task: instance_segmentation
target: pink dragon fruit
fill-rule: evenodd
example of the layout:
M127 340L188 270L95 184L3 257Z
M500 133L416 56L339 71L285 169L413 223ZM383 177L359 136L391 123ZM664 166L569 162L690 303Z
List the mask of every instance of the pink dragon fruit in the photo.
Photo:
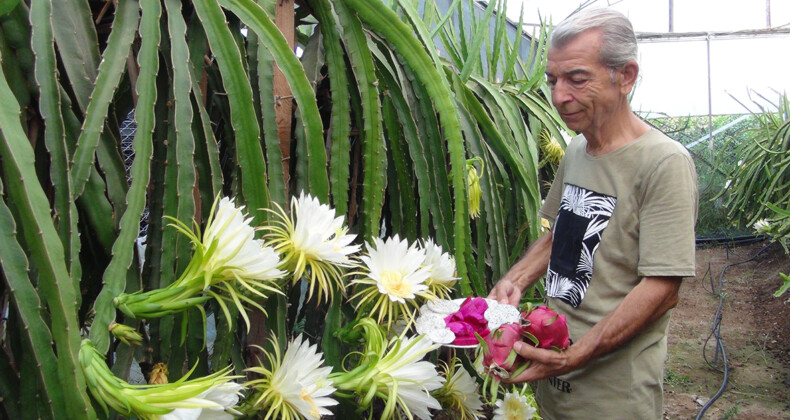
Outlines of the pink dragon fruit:
M487 374L483 386L483 398L492 403L496 399L500 380L515 377L528 368L531 362L520 356L513 348L516 342L522 341L541 348L560 350L568 347L570 343L566 321L565 317L544 306L534 308L530 305L521 315L520 322L504 324L490 333L488 337L477 336L482 352L482 364Z
M502 377L508 377L515 364L521 357L517 354L513 348L514 343L522 340L521 327L516 322L502 325L491 333L484 340L485 344L483 361L484 367Z
M547 349L566 349L570 344L568 330L565 316L557 313L545 306L539 306L536 308L531 308L521 314L521 330L523 335L531 340L537 347Z
M477 356L482 358L482 366L486 373L482 389L482 395L485 401L492 404L496 401L500 382L502 378L510 378L521 373L529 366L530 362L524 359L513 349L513 345L523 339L520 323L504 324L494 330L485 338L478 336L481 352Z
M459 345L473 345L478 343L475 333L483 337L487 337L489 333L487 320L483 317L488 305L484 298L474 298L468 297L461 305L458 311L446 317L445 322L448 328L454 333L456 337L452 344Z

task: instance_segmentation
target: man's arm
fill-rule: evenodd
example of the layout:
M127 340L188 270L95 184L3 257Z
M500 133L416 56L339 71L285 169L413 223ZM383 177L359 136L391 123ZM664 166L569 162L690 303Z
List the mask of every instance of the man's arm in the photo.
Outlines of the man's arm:
M633 289L615 309L595 325L575 343L562 352L537 348L521 342L515 344L514 349L524 358L532 361L531 366L519 375L509 380L509 382L529 382L570 372L583 366L595 359L605 355L621 347L676 305L678 300L678 292L681 281L681 277L644 277L640 283Z
M536 282L547 271L552 245L552 232L550 231L530 245L524 256L515 264L510 269L497 283L487 297L496 300L502 303L508 303L518 307L523 291Z

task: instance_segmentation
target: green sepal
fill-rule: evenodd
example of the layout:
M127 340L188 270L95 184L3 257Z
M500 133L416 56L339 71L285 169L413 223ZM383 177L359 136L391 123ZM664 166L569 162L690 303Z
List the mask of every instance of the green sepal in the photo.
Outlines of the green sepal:
M515 364L516 358L520 355L513 349L511 349L509 353L507 358L503 361L503 365L508 365L513 366L514 362Z
M474 332L475 336L478 341L479 344L482 349L484 354L490 354L490 350L487 343L485 341L477 332ZM498 329L494 332L499 331Z
M511 372L511 378L515 377L519 375L527 369L531 364L531 360L526 360L525 362L521 364L513 370Z
M525 338L529 339L533 344L536 348L539 345L539 341L536 336L526 331L522 331L521 335Z
M529 302L525 302L521 307L520 310L522 313L522 315L527 315L535 309L535 307L533 303L528 301Z

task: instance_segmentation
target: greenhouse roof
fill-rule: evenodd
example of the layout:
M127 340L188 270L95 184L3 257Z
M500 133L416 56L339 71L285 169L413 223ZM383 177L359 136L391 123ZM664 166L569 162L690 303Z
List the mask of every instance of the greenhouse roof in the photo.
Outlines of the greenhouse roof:
M637 111L674 115L738 114L748 112L738 101L757 109L751 100L766 103L759 95L776 101L777 93L790 90L790 80L787 76L790 58L786 53L790 47L790 2L783 0L507 0L508 16L517 22L522 3L527 25L538 25L541 17L557 23L579 7L609 7L625 13L631 19L640 41L641 80L637 86L632 104Z

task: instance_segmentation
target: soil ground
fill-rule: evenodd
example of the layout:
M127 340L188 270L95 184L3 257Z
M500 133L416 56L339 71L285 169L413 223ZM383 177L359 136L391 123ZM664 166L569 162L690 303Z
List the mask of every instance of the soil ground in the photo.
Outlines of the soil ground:
M672 315L668 339L668 356L665 366L665 419L694 419L722 386L724 378L721 352L716 356L716 340L711 335L721 295L722 296L720 334L729 364L729 378L722 394L704 413L704 419L747 419L751 420L790 419L790 336L790 304L787 294L779 299L772 295L782 283L777 273L790 273L790 259L777 243L764 250L768 242L728 249L723 247L697 250L697 277L685 280L681 287L679 302ZM762 250L760 254L750 262L728 267L719 285L721 272L727 265L745 261Z

